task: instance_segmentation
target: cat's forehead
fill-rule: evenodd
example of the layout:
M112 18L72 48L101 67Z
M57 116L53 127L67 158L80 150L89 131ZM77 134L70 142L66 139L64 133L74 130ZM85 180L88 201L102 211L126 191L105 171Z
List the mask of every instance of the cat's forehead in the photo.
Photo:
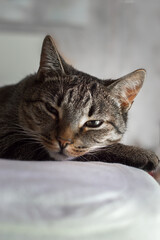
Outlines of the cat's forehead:
M94 79L90 78L81 77L77 76L63 76L65 77L51 78L47 79L43 85L42 88L46 90L47 93L49 91L51 95L53 95L52 94L56 96L60 94L61 96L62 94L64 98L65 97L68 95L69 95L70 100L75 99L83 100L83 98L85 98L88 94L88 99L90 96L90 98L94 97L95 98L99 96L100 97L102 91L101 90L102 87L100 83Z
M49 77L45 78L44 85L51 85L56 86L54 85L61 87L74 87L82 85L86 85L88 87L94 85L92 84L97 84L98 86L99 82L98 79L95 78L91 76L90 77L86 77L85 74L81 76L75 75L66 75Z
M108 104L106 100L104 101L106 93L100 83L96 80L90 77L91 78L86 78L82 76L65 76L63 77L46 79L48 80L42 85L42 92L44 99L44 101L49 101L49 102L54 104L54 106L59 108L68 109L65 111L74 112L83 112L83 108L90 115L91 115L96 112L103 112L106 104Z

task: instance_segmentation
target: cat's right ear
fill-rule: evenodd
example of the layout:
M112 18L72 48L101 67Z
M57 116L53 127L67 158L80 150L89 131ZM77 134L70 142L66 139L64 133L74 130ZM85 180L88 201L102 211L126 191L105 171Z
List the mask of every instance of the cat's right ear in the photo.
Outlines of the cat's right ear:
M41 52L40 63L39 69L37 74L39 78L41 75L45 76L56 75L60 75L69 74L69 73L71 66L67 64L63 58L61 56L58 51L55 43L51 36L47 35L44 40L43 43Z

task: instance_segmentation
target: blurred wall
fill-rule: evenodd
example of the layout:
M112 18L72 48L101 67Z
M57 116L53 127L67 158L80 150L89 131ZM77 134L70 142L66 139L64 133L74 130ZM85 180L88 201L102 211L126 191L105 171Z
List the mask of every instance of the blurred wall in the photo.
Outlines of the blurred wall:
M160 82L159 78L160 74L160 1L156 0L151 1L149 0L84 0L80 1L76 0L48 0L44 1L38 0L11 0L2 0L0 3L0 85L17 82L26 75L37 71L41 46L44 36L49 33L54 37L63 56L76 67L81 70L104 79L109 78L117 78L138 68L146 68L147 72L147 76L143 87L136 99L130 111L128 129L123 141L129 144L136 144L153 149L157 151L160 144L160 111L159 102Z

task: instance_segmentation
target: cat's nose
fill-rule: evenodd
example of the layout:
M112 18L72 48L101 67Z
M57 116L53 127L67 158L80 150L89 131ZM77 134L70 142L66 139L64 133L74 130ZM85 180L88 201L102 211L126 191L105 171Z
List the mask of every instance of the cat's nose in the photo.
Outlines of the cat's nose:
M57 137L57 139L59 143L61 149L63 149L67 147L67 145L72 144L73 143L71 139L65 139L61 137Z

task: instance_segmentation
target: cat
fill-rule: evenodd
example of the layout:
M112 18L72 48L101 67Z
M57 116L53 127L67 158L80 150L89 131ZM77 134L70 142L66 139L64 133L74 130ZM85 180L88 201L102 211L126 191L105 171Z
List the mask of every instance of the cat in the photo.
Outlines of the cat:
M139 69L125 76L115 80L101 80L83 72L77 70L66 62L59 53L52 37L47 35L43 42L40 61L40 65L37 73L28 76L15 85L4 86L0 88L0 158L22 160L59 160L98 161L120 163L150 171L157 167L158 162L158 158L153 152L136 147L123 145L119 143L125 133L127 125L127 118L128 112L135 98L142 86L145 76L145 69Z

